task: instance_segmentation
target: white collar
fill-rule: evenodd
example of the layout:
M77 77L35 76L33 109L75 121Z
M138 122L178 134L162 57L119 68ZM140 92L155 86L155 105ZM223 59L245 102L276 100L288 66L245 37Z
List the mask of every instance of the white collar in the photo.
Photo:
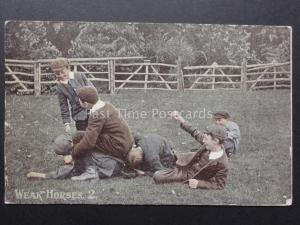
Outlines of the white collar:
M72 79L74 79L74 72L69 72L69 79L68 79L64 81L60 81L60 83L67 84L68 84L68 81Z
M212 152L213 151L210 152L209 157L210 160L214 160L219 158L222 157L223 153L224 155L224 151L221 147L221 150Z
M99 100L95 103L97 104L94 104L90 111L90 113L92 113L101 108L105 106L106 103L100 100Z

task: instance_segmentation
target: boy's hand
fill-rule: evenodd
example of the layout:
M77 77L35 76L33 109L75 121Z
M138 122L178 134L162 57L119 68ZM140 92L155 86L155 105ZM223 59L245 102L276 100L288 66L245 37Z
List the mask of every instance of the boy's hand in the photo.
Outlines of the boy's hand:
M71 132L71 128L69 123L65 123L65 132L68 134L72 133Z
M194 179L189 179L189 187L193 189L197 188L198 182L198 180Z
M185 119L180 115L178 111L174 111L170 113L170 117L175 120L181 123L184 123L185 121Z
M145 174L145 172L141 170L137 169L134 169L139 176L144 176Z
M64 155L64 160L65 164L71 164L73 160L72 156L70 155L66 155L65 157Z

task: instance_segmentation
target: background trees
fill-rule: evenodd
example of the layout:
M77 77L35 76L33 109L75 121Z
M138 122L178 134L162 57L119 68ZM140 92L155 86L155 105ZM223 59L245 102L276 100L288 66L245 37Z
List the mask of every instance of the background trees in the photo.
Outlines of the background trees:
M6 58L19 59L30 59L53 58L60 56L72 58L95 57L126 56L145 56L154 61L169 63L173 63L180 58L184 65L200 65L211 64L214 62L221 64L240 64L245 57L250 63L259 63L276 61L283 62L290 60L290 30L286 27L250 26L215 25L171 24L150 24L128 23L70 22L43 22L11 21L6 24L5 41L5 48Z

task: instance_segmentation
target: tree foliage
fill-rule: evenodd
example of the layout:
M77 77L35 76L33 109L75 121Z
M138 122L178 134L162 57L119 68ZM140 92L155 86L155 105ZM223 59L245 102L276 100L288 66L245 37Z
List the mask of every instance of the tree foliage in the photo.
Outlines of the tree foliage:
M285 27L251 26L213 25L171 24L114 23L84 22L45 22L11 21L6 24L5 41L5 48L6 58L19 59L30 59L53 58L60 56L72 58L106 57L119 56L145 56L153 61L168 63L176 63L177 60L181 60L184 65L200 65L211 64L216 61L219 64L240 64L243 59L247 59L250 63L270 62L274 61L283 62L290 60L290 30Z

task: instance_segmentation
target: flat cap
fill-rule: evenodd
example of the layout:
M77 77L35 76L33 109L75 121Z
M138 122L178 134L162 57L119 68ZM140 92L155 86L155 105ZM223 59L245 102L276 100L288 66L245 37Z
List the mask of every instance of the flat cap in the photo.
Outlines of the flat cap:
M226 131L224 127L220 125L218 125L212 124L214 125L207 126L205 130L205 133L209 133L211 134L215 137L219 139L224 140L227 136Z
M213 118L215 119L219 119L223 118L228 119L230 118L230 114L228 112L224 111L219 111L214 113L213 114Z
M72 147L72 140L71 136L64 134L60 135L54 140L53 146L53 150L54 150L56 154L61 155L66 155L70 154Z

